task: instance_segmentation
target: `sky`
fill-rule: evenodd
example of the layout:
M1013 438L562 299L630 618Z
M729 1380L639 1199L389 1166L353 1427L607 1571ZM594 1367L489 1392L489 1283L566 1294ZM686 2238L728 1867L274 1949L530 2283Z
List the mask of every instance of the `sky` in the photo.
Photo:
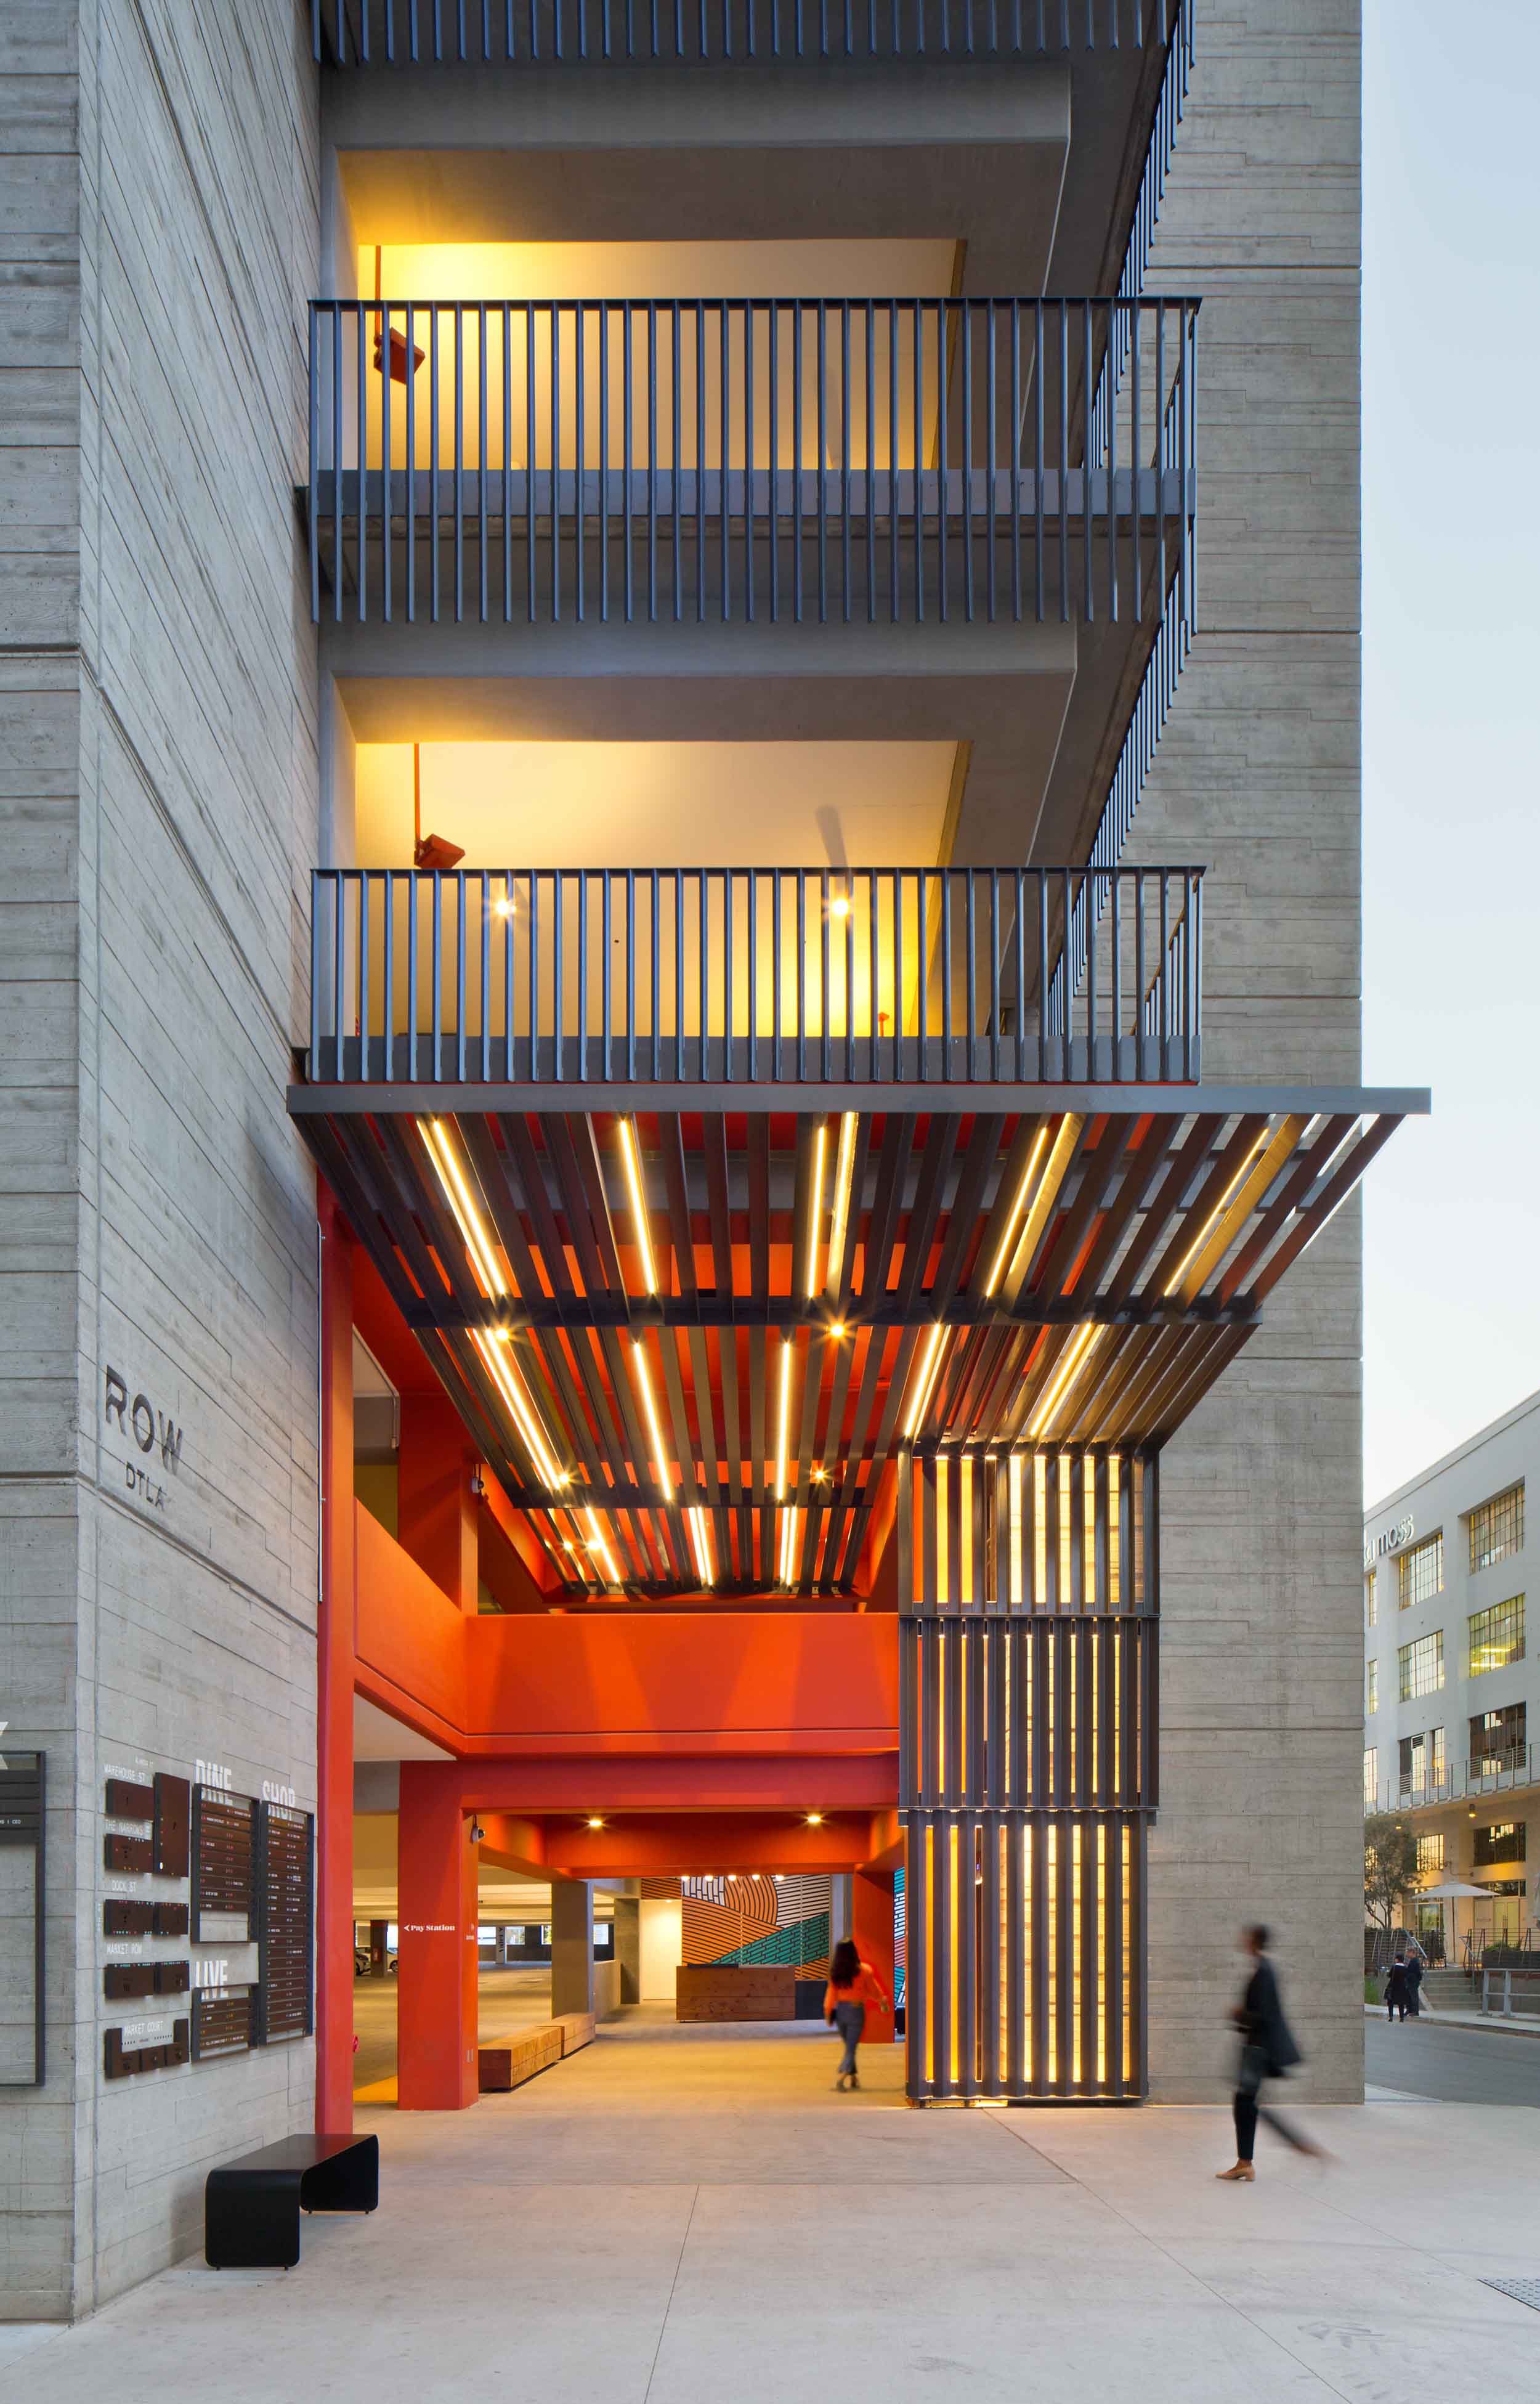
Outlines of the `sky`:
M1364 1082L1432 1086L1432 1120L1404 1124L1368 1174L1365 1207L1365 1502L1375 1502L1540 1386L1540 0L1480 0L1468 16L1444 0L1365 0L1364 400Z

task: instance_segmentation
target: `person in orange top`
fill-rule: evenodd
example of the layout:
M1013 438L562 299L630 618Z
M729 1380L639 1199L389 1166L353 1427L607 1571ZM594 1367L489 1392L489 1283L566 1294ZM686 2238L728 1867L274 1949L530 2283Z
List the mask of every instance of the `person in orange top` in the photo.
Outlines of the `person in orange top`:
M843 1938L834 1948L824 2005L826 2020L837 2028L845 2048L835 2083L836 2092L858 2088L857 2051L863 2030L868 2003L888 2006L888 1999L870 1965L861 1959L854 1943Z

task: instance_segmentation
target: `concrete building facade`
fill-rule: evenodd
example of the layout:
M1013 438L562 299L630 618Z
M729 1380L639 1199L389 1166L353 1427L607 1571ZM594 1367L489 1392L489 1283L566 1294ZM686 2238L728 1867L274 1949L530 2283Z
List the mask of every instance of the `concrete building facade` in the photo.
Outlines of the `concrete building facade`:
M1477 1961L1487 1943L1529 1946L1535 1924L1533 1846L1540 1841L1533 1732L1540 1698L1526 1628L1526 1491L1536 1472L1540 1396L1531 1396L1369 1510L1364 1523L1365 1711L1364 1792L1365 1811L1389 1812L1416 1834L1420 1890L1458 1883L1485 1892L1441 1899L1407 1897L1407 1925L1452 1962Z
M992 50L951 0L946 54L766 46L728 6L735 56L584 57L573 10L540 0L515 49L416 60L389 0L207 12L15 6L0 6L7 108L6 926L4 1751L46 1756L46 1910L34 1932L20 1873L4 1889L18 1939L42 1941L44 2077L26 2076L27 1994L6 1991L6 2313L72 2318L195 2245L210 2165L349 2110L354 1796L375 1811L384 1763L399 1828L403 2107L450 2108L473 2094L476 1864L560 1885L735 1867L853 1879L856 1933L875 1944L906 1858L917 2101L1011 2090L1183 2101L1217 2092L1236 1923L1276 1924L1317 2095L1361 2091L1357 2004L1359 1327L1358 1174L1411 1098L1358 1092L1358 23L1310 0L1207 1L1121 0L1035 11ZM106 1865L141 1824L107 1804L188 1781L197 1851L225 1793L314 1824L316 2005L286 2035L119 2076L134 1969L189 1962L189 1992L267 1993L257 1940L199 1939L197 1883ZM1158 1620L1110 1753L1030 1792L928 1787L909 1670L951 1607L1036 1610L1062 1600ZM662 1116L625 1038L659 1038L667 1013L635 984L553 1109L567 1004L644 917L662 957L657 879L592 908L541 876L757 869L777 877L775 998L747 993L754 1040L805 1044L777 1116L738 1126L732 983L673 919L665 978L701 975L697 1064ZM478 941L534 923L572 947L503 1000L471 952L441 975L466 889L421 844L437 833L480 874ZM926 1863L918 1828L978 1853L1007 1935L976 1992ZM493 1150L525 1181L479 1250L493 1178L468 1080L510 1095ZM1043 878L1035 986L1024 902L992 954L980 932L1018 868ZM793 1441L791 1380L847 1317L865 1368L812 1378ZM313 870L393 879L369 943ZM109 1904L190 1907L186 1931L113 1936ZM411 1899L473 1936L448 1965L410 1938ZM1128 2036L1115 2063L1072 2014L1096 1981ZM943 867L986 879L935 904L877 880ZM1052 1955L1012 1951L1023 1878L1027 1928L1053 1886ZM827 983L869 905L871 983ZM999 1154L974 1131L991 1043ZM390 1125L361 1172L357 1093ZM826 1475L851 1449L839 1559ZM784 1015L822 943L817 1015ZM897 964L879 1010L878 897ZM1028 1406L981 1400L1008 1366ZM500 1330L483 1307L548 1303ZM540 1465L562 1426L580 1467Z

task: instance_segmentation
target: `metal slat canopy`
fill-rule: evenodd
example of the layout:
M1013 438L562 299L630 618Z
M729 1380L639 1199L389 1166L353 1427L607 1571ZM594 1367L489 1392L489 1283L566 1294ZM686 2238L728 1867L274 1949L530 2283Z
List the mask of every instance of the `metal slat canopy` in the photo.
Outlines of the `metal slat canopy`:
M1256 1328L1269 1290L1341 1204L1403 1115L1427 1109L1425 1093L1273 1088L818 1085L704 1086L298 1085L289 1110L405 1319L418 1333L494 1473L576 1596L764 1591L841 1601L858 1594L864 1542L895 1456L903 1452L1145 1451L1168 1439Z

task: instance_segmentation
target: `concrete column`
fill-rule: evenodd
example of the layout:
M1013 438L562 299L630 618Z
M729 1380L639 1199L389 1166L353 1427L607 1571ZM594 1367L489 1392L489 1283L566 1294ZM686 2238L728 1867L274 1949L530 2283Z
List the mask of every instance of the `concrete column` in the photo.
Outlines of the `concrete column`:
M316 2064L315 2129L319 2134L352 2131L355 1940L353 1908L353 1734L355 1592L353 1459L353 1236L324 1184L317 1195L322 1240L321 1486L322 1593L317 1639Z
M892 1873L857 1872L849 1881L852 1896L852 1935L861 1959L869 1964L888 2001L886 2007L868 2004L864 2034L867 2042L891 2043L895 2034L891 2005L894 1988L894 1881Z
M369 1923L370 1976L384 1977L388 1976L388 1921L372 1919Z
M852 1934L852 1879L849 1874L833 1876L831 1882L831 1948Z
M478 2091L477 1847L470 1841L471 1822L461 1808L458 1768L405 1762L401 1765L398 1854L399 1969L398 1976L398 2104L400 2110L455 2110L475 2102Z
M475 1614L479 1604L478 1504L470 1484L479 1463L479 1454L457 1413L443 1394L404 1394L401 1398L401 1433L398 1486L398 1538L404 1549L462 1611Z
M593 1943L593 1891L588 1881L555 1879L552 1882L552 2009L553 2017L566 2013L591 2013L594 2009Z
M641 1999L641 1966L640 1900L634 1896L616 1896L614 1903L614 1950L618 1969L619 2001L623 2006L637 2004Z

